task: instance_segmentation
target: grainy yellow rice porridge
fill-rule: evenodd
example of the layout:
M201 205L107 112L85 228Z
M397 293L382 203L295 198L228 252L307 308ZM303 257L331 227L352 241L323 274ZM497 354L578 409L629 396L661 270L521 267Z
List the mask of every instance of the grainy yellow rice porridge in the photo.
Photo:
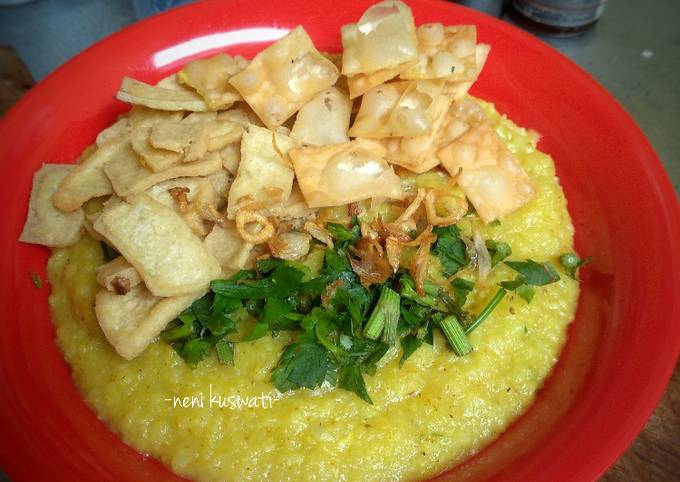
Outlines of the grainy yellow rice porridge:
M374 404L369 405L354 394L344 390L299 390L280 395L269 381L271 371L290 338L285 334L236 345L235 366L219 365L214 353L196 368L190 368L169 345L159 340L131 362L121 358L104 338L94 315L95 268L105 262L100 243L87 236L71 247L54 250L47 269L52 287L50 304L59 345L72 368L75 381L85 399L103 421L128 444L165 462L174 472L200 481L221 480L420 480L462 461L496 438L528 408L559 355L576 305L579 284L564 274L559 282L538 288L530 305L512 292L469 339L475 351L464 357L456 357L437 333L434 346L424 345L400 368L398 364L400 348L394 348L381 360L377 376L366 376L367 387ZM486 239L503 240L512 246L514 259L549 260L572 250L573 229L551 158L535 149L536 136L500 116L490 104L483 104L501 136L531 178L538 194L532 201L494 226L486 225L480 234ZM513 278L513 272L504 265L493 270L486 287L474 291L470 311L479 311L493 294L496 282ZM251 401L251 407L217 406L209 400L210 392L223 401L236 396ZM193 407L177 406L183 397L195 397Z

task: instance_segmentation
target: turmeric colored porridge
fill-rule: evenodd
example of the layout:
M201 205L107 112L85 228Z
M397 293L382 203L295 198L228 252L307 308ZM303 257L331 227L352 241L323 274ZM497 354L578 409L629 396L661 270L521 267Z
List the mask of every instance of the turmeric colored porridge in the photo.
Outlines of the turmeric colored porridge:
M319 53L301 26L250 61L224 54L192 62L154 87L126 78L117 96L134 107L101 134L75 166L45 165L36 175L23 240L53 247L47 271L51 286L50 307L60 347L86 402L126 443L161 460L174 472L195 480L422 480L466 459L499 436L528 407L559 356L578 298L577 268L583 263L573 252L573 228L551 158L537 150L538 134L514 125L490 104L467 95L490 49L477 41L474 26L415 25L405 4L389 1L372 6L357 23L342 27L343 55Z

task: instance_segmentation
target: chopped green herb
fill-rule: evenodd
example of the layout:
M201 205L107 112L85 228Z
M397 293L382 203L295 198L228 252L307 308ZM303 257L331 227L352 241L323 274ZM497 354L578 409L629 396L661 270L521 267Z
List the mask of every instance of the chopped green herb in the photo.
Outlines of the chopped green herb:
M535 291L533 287L526 283L520 274L515 280L509 281L504 281L500 283L501 287L509 291L514 291L528 303L530 303L534 297Z
M448 316L439 322L439 325L453 350L458 356L464 356L472 351L472 347L467 339L465 331L463 330L455 316Z
M191 337L187 338L180 351L180 355L186 362L189 366L196 366L208 353L211 347L210 342L201 338L192 335Z
M409 335L401 338L401 344L403 351L402 357L400 358L399 365L402 366L405 362L422 344L423 340L419 338L415 335Z
M234 364L234 342L227 337L236 330L236 324L252 316L256 320L244 341L250 341L286 330L295 331L297 335L294 342L285 347L276 366L271 373L272 383L282 392L303 388L313 389L325 383L350 391L371 404L363 375L375 375L378 363L398 341L403 349L400 366L424 343L433 344L433 330L441 329L455 353L461 357L472 350L467 337L495 308L509 289L530 301L534 285L542 285L560 278L551 266L530 261L505 263L519 273L515 281L506 281L481 312L475 317L463 308L475 286L474 282L461 277L454 278L448 288L425 279L423 296L418 294L413 278L406 270L400 270L380 285L364 287L349 263L348 251L361 235L358 220L354 217L350 226L328 223L327 228L335 240L335 249L325 249L316 244L308 257L300 261L287 261L271 258L259 260L256 270L243 270L226 280L213 280L210 293L197 300L174 320L161 335L189 365L194 366L214 349L221 364ZM434 228L437 238L431 251L439 260L444 276L451 277L469 263L465 244L456 225ZM503 261L512 252L506 243L489 241L487 245L494 265Z
M466 279L458 277L454 279L451 283L454 292L454 296L455 302L458 306L462 308L465 304L467 300L467 297L472 290L474 289L475 283Z
M344 389L355 393L362 399L372 405L373 403L366 389L361 369L358 365L348 365L343 367L339 371L339 375L338 386Z
M167 342L171 342L186 338L191 335L194 331L193 322L191 323L183 323L171 329L167 329L161 333L161 338Z
M400 295L387 286L383 286L380 297L369 318L364 329L364 334L367 338L375 340L380 336L384 329L389 330L384 337L384 341L389 344L394 344L396 341L396 327L400 313Z
M465 334L468 335L474 331L493 311L497 306L506 294L506 290L501 287L495 294L489 302L475 318L473 322L465 328Z
M331 223L326 224L326 229L331 235L334 239L341 242L344 241L348 241L352 244L356 243L361 235L360 229L358 225L355 225L349 229L339 224Z
M434 307L438 304L437 296L439 292L439 288L432 283L426 282L424 287L425 291L425 296L420 296L416 291L415 282L409 273L404 273L400 279L401 288L400 293L401 297L412 301L423 306Z
M261 299L269 297L284 297L290 295L301 283L306 273L300 269L286 264L280 264L273 271L269 277L258 280L246 280L241 283L228 280L214 280L211 284L212 291L225 297L241 299Z
M302 387L313 389L319 386L326 379L328 372L334 368L327 351L323 346L315 341L308 341L304 340L290 345L285 348L277 366L272 373L272 380L277 389L282 392Z
M41 289L43 286L43 282L41 276L31 271L29 271L29 276L31 280L31 282L37 287L35 288Z
M526 284L534 286L543 286L560 280L560 277L551 264L547 262L543 263L539 263L529 259L525 261L506 261L505 264L519 273Z
M216 347L217 356L220 363L227 365L234 365L234 342L224 341L224 340L216 343L215 347Z
M443 273L447 276L452 276L464 267L468 261L465 242L460 238L460 229L454 225L444 227L437 227L432 230L437 236L437 240L434 245L432 251L439 259L441 263Z
M501 282L500 286L504 289L515 292L528 303L531 302L535 294L534 286L543 286L557 281L561 278L550 263L538 263L532 260L525 261L507 261L504 263L519 273L515 280Z
M578 280L578 269L589 262L589 258L581 259L574 253L567 253L562 255L559 259L561 264L564 268L568 275L573 279Z
M512 249L507 243L503 242L498 242L491 240L486 241L486 246L491 256L491 264L493 268L499 263L504 260L512 254Z
M254 341L263 337L268 333L269 329L269 324L258 321L253 327L249 334L244 338L244 341Z

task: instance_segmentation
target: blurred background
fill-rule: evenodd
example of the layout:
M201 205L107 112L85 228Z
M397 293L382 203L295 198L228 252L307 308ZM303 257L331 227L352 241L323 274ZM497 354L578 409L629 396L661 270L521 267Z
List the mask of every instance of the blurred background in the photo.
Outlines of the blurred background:
M635 119L652 143L670 175L676 192L680 192L680 136L675 132L680 113L680 0L456 0L455 2L503 19L529 31L579 64L609 90ZM185 0L0 0L0 116L28 89L70 58L100 39L140 19L189 2ZM665 398L636 442L603 479L607 481L668 481L680 479L680 376L677 370ZM0 481L6 480L0 471Z

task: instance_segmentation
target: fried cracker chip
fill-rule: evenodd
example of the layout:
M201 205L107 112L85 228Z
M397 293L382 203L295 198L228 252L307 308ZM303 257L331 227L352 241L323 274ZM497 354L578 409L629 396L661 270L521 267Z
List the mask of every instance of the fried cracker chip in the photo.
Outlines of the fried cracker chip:
M181 120L184 116L183 112L164 111L152 109L141 105L134 105L128 113L128 121L131 129L139 127L151 127L156 123L162 121Z
M339 72L341 71L342 67L342 53L328 52L321 52L321 54L335 65ZM349 91L349 87L347 83L347 77L343 75L340 75L335 83L335 87L345 91Z
M535 196L535 191L527 175L512 156L502 156L497 165L486 165L481 167L464 169L458 178L458 183L484 222L489 223L502 216L518 209L531 200Z
M205 121L197 122L185 122L185 120L178 120L176 121L163 121L155 123L151 128L149 138L149 142L152 148L172 151L183 155L186 149L193 144L202 144L204 152L207 148L207 133Z
M177 75L180 82L191 87L200 94L211 109L224 109L229 107L236 101L242 100L241 95L227 82L231 77L246 67L249 63L241 56L232 57L223 53L214 56L189 62L179 71Z
M111 244L138 272L151 292L156 296L179 296L206 289L211 281L219 275L220 269L218 262L207 250L199 238L194 235L178 213L144 194L134 196L129 202L119 202L107 205L94 224L95 230L104 236Z
M408 80L419 79L444 79L451 82L474 81L477 77L478 72L475 49L476 43L476 29L475 25L444 26L440 23L432 23L419 26L417 32L419 43L419 56L416 64L400 74L400 78Z
M490 52L491 46L484 44L477 44L475 48L475 52L477 68L477 74L474 79L470 81L449 82L445 83L444 92L452 96L455 101L462 98L465 96L476 80L484 66Z
M43 164L42 168L34 174L26 223L20 236L19 240L26 243L43 245L51 247L64 247L75 243L81 236L84 215L81 209L66 213L56 208L53 203L52 198L58 187L66 176L74 169L73 165Z
M237 106L228 110L217 113L217 121L227 121L239 124L246 129L251 124L262 127L264 127L264 125L258 116L247 103L239 103Z
M154 185L170 179L182 177L208 176L222 169L222 162L218 153L209 153L203 159L193 162L176 164L165 170L158 172L154 172L140 164L138 156L128 143L119 155L107 162L104 166L104 171L111 182L115 193L122 198L144 191Z
M322 145L343 143L350 141L347 135L350 119L352 103L346 93L334 87L317 94L306 104L301 108L296 117L290 136L307 145Z
M342 74L347 76L351 99L355 98L372 88L394 77L415 63L418 57L418 44L411 9L400 1L387 0L372 6L363 14L358 23L345 25L341 29L343 49L342 66Z
M288 153L294 165L297 180L309 207L313 208L342 205L370 198L401 198L400 181L389 164L383 159L384 149L378 142L366 139L358 139L349 143L318 147L308 147L293 149Z
M99 291L95 299L95 312L101 328L105 336L119 355L128 360L132 359L141 354L169 323L196 300L203 295L203 291L176 297L164 298L157 297L150 293L143 285L139 284L124 295L119 295L105 289Z
M253 245L244 241L238 232L233 222L227 222L224 226L214 225L209 233L204 240L204 243L209 252L218 260L222 268L222 276L229 276L239 270L253 267L250 262L250 254L253 249Z
M236 123L227 121L217 121L214 113L194 113L181 120L160 121L153 125L149 139L151 145L157 149L167 150L182 154L184 163L200 159L206 152L219 150L231 143L239 140L243 132L243 127ZM196 118L196 114L213 114L212 116L203 116Z
M316 209L312 208L308 206L297 182L294 181L291 194L287 200L282 202L271 205L257 211L266 217L274 217L280 220L313 219L316 215Z
M109 262L99 266L96 270L96 280L100 285L110 291L114 292L119 295L123 295L130 291L130 289L142 282L141 278L135 268L125 260L122 256L119 256Z
M387 151L385 158L391 163L398 165L417 173L425 172L437 166L440 162L436 154L439 147L439 133L446 118L451 101L448 96L441 95L435 99L431 108L433 123L431 131L427 134L411 137L382 139L382 142Z
M373 88L363 96L361 106L349 133L353 137L362 137L382 139L388 137L415 137L432 131L436 110L434 101L441 93L443 86L443 82L419 81L400 81L386 84Z
M512 156L504 143L488 123L469 128L461 135L437 152L437 156L445 169L454 176L461 169L469 169L497 165L502 156Z
M136 105L141 105L155 109L169 111L205 111L210 109L201 96L195 92L190 90L177 90L173 88L154 86L138 81L128 77L124 77L122 81L121 86L116 96L121 101Z
M75 166L63 180L53 198L54 205L62 211L70 212L78 209L89 199L114 193L111 183L104 171L104 165L124 153L129 143L126 136L124 136L105 143L83 161Z
M154 147L151 143L151 135L154 127L138 127L130 131L130 144L137 155L139 163L148 168L154 172L158 172L166 170L174 165L179 164L183 158L183 154L166 149L161 149Z
M96 146L99 147L111 141L119 139L126 136L128 132L129 128L129 122L127 117L121 117L113 124L99 133L96 138Z
M226 171L233 175L236 175L240 162L241 154L240 147L240 143L236 142L228 145L219 151L219 155L223 166Z
M357 23L344 25L341 29L343 49L343 60L342 73L349 77L359 73L369 73L384 69L390 69L408 66L416 61L418 57L418 44L414 22L410 8L401 1L387 0L374 5L367 9Z
M350 95L350 99L354 99L365 94L367 92L373 88L380 85L397 76L401 69L395 68L390 68L386 69L381 69L377 71L366 74L362 73L355 74L347 78L347 82Z
M241 158L236 176L229 193L227 211L229 219L234 219L238 210L244 208L255 209L284 201L290 196L294 177L294 172L287 160L282 158L289 150L297 145L297 141L289 137L279 134L274 134L267 129L251 125L248 130L243 136L241 144Z
M319 53L303 27L299 26L287 35L269 47L257 54L248 66L230 79L230 83L235 87L268 128L272 129L281 125L316 94L332 86L340 75L335 65Z
M178 203L176 199L170 191L175 188L186 188L186 200L188 204L193 202L199 189L199 185L204 181L208 181L218 198L216 208L220 209L226 204L226 200L229 189L234 177L224 170L220 170L213 174L203 177L184 177L165 181L157 184L145 191L148 196L165 205L174 209L178 207Z

